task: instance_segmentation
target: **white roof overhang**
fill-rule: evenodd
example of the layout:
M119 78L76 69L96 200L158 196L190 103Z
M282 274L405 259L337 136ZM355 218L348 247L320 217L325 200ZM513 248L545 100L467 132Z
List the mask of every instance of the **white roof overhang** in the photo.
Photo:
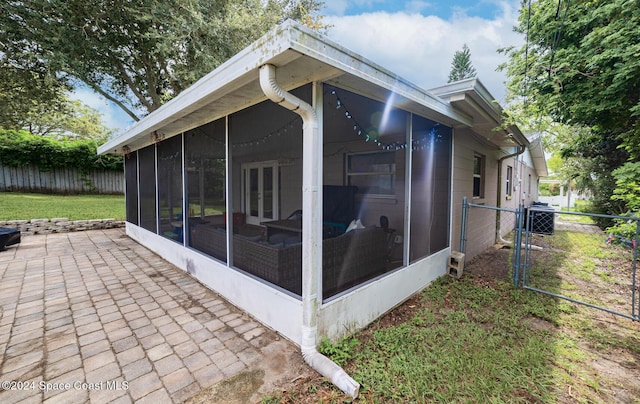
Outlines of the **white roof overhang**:
M529 148L532 160L538 177L544 177L548 176L548 169L545 155L542 142L542 137L540 133L535 133L527 136L529 140L530 144Z
M289 90L316 81L326 82L383 102L387 101L394 92L394 106L453 127L460 126L476 127L474 110L465 110L405 80L363 57L292 21L286 21L205 76L171 100L100 147L98 154L121 154L142 148L160 139L170 137L189 130L260 102L266 100L259 84L259 67L267 63L276 66L276 78L282 89Z
M501 108L481 82L476 77L451 83L431 90L431 93L440 97L449 103L457 110L470 116L473 121L473 131L476 135L475 137L490 146L498 148L518 146L529 146L529 142L516 125L503 128L503 112Z

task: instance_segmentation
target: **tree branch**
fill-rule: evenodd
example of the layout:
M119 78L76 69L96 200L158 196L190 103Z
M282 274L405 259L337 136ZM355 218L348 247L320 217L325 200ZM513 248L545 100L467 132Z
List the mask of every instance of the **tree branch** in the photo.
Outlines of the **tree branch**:
M112 96L97 85L89 83L87 83L94 91L103 96L117 105L135 121L139 121L140 119L136 114L127 107L119 100Z
M134 94L138 99L143 106L150 112L155 109L152 104L148 101L140 91L140 90L131 79L129 75L122 62L117 59L113 59L117 69L121 72L121 78L126 82L128 87Z

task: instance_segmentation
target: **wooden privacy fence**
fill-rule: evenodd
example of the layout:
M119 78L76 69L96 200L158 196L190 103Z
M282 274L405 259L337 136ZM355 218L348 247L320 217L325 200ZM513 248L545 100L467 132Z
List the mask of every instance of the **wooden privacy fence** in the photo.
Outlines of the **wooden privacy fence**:
M86 175L80 174L77 169L58 168L47 171L41 171L37 166L9 167L0 165L0 191L13 191L47 193L64 194L90 193L107 194L124 194L124 175L123 171L103 170L96 170Z

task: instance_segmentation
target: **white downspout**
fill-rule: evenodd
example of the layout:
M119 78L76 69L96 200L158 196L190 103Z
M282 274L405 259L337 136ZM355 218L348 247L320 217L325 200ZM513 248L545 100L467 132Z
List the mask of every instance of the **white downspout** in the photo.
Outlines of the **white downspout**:
M502 183L502 164L506 159L516 157L522 154L527 148L523 145L518 145L518 150L511 154L506 155L498 159L498 173L497 196L497 203L498 209L502 207L501 193ZM506 245L512 245L512 242L506 240L502 237L501 228L501 212L502 211L498 210L496 216L496 243L500 243Z
M302 206L303 216L302 293L302 328L301 353L306 362L315 370L328 379L345 393L356 399L359 392L360 385L339 366L328 358L317 351L317 339L318 271L322 263L322 256L319 252L322 241L322 229L318 225L321 221L322 209L320 197L318 193L321 185L322 173L321 139L316 111L311 105L280 88L276 81L274 65L266 64L260 67L260 84L263 91L270 100L300 115L303 121L303 201Z

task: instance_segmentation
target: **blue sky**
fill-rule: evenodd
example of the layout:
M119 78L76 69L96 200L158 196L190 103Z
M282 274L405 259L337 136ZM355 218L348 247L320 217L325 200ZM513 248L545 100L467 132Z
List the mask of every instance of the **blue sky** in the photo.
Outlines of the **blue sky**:
M407 1L393 0L325 0L324 15L356 15L373 12L380 12L395 13L399 12L416 13L424 15L433 15L445 19L451 18L454 14L461 14L491 19L501 12L500 1L490 0L451 0L431 1L411 0Z
M512 28L517 22L519 0L442 0L438 1L410 0L324 0L325 5L321 13L324 17L324 22L330 25L327 34L331 39L422 87L429 89L446 84L454 53L467 44L471 52L471 60L480 80L504 107L506 91L504 84L505 74L495 70L508 59L497 52L498 48L521 45L525 40L519 35L512 32ZM114 105L85 88L76 90L75 96L101 112L107 125L120 132L132 124L132 120Z

